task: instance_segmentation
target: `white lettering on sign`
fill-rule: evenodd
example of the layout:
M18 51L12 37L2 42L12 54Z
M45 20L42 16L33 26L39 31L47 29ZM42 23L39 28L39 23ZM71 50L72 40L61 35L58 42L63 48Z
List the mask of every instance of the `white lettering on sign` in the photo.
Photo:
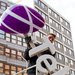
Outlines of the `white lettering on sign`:
M48 74L48 72L51 72L51 71L55 70L57 62L56 59L53 56L46 54L39 57L37 60L36 65L37 66L36 68L37 68L38 71L44 73L44 74ZM45 64L46 68L44 68L41 63L43 62ZM50 60L50 62L48 60ZM50 63L52 63L50 64ZM47 69L46 68L47 68Z
M48 75L46 74L53 72L55 72L51 75L64 75L68 73L69 71L69 67L65 67L62 69L56 72L55 71L57 63L56 59L52 56L50 55L45 54L45 55L40 56L37 60L36 64L36 68L40 73ZM45 69L42 65L42 63L43 61L45 65L46 67ZM52 64L49 63L47 59L49 59Z
M69 67L65 67L62 69L56 72L53 71L55 71L57 63L56 59L52 56L48 54L43 54L45 55L41 55L37 60L36 64L36 68L38 71L37 72L39 71L40 73L45 74L46 74L46 75L52 71L54 72L52 75L63 75L67 74L68 70L69 72ZM49 49L49 52L50 50L51 54L55 54L55 48L51 42L49 41L48 37L46 37L42 40L44 40L44 43L43 44L38 46L34 48L29 51L29 56L32 57L36 55L38 55L45 51ZM41 63L43 62L45 64L46 68L43 67ZM48 60L50 60L51 64L50 64ZM39 73L37 73L35 73L37 74Z
M44 43L43 44L38 46L34 48L29 51L29 56L32 57L45 51L48 50L49 47L49 49L51 53L51 54L55 54L55 48L52 43L51 43L47 37L44 38Z

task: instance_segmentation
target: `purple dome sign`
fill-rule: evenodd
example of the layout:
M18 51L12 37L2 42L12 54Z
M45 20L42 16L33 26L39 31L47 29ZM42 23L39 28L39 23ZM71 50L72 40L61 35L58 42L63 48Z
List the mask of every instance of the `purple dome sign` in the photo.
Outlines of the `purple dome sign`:
M5 11L1 17L1 21L2 20L0 24L1 24L0 27L0 29L8 33L23 34L31 33L39 30L42 29L43 25L44 27L45 21L41 15L36 11L33 9L32 8L21 5L15 5L11 7L10 7Z

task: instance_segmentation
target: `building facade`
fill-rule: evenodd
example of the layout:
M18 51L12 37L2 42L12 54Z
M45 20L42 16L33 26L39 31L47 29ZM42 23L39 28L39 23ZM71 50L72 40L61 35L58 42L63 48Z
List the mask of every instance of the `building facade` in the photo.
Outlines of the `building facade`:
M70 72L69 70L68 75L75 75L75 64L74 66L75 62L74 55L73 45L71 31L70 27L70 23L61 15L49 5L45 2L42 0L34 0L34 4L35 10L39 12L43 17L45 19L46 23L42 30L38 31L34 33L33 32L33 36L34 36L36 40L34 40L40 43L42 42L42 38L47 35L47 34L52 33L56 34L57 37L54 43L53 43L56 49L56 59L58 63L57 66L57 70L61 69L65 66L70 66ZM1 74L6 75L10 75L14 72L16 72L20 71L25 68L26 64L25 60L22 60L24 59L20 56L23 56L24 50L25 52L26 46L25 39L22 37L18 35L14 35L6 33L1 30L0 31L0 74L3 75ZM8 7L13 4L11 3L6 0L0 0L0 17L2 14L7 8ZM21 74L19 75L23 75L25 74Z

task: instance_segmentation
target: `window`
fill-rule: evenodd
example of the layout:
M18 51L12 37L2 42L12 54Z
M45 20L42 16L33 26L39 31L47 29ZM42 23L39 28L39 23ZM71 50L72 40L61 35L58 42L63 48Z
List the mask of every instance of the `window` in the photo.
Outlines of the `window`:
M65 57L65 62L68 63L68 59L69 58Z
M35 31L35 35L39 37L40 37L40 34L38 30L36 33Z
M44 8L45 6L41 1L41 7Z
M51 9L49 7L49 13L51 13Z
M17 37L17 43L20 45L22 45L22 38L21 37Z
M45 24L43 28L46 30L46 26Z
M7 48L5 50L5 55L8 57L10 57L10 50L11 49Z
M53 19L49 18L49 24L52 24L52 20Z
M12 75L15 71L16 73L16 67L15 66L11 66L11 73Z
M60 69L63 69L63 66L60 66Z
M53 29L51 27L50 32L51 33L53 33Z
M12 43L16 43L16 40L12 39Z
M5 64L5 74L9 75L10 71L9 73L10 69L10 66Z
M18 50L17 54L17 58L18 60L22 60L22 56L21 58L22 55L22 52L19 52Z
M6 41L10 42L10 38L8 37L6 37Z
M62 55L59 54L59 59L62 60Z
M14 35L12 35L12 39L16 39L16 36Z
M71 65L73 65L73 60L71 60Z
M37 3L38 3L38 0L33 0Z
M26 47L28 45L26 43L22 43L24 44L22 45Z
M2 2L1 3L1 9L4 11L7 7L6 3Z
M49 27L50 26L46 25L46 30L49 31Z
M71 56L72 52L69 48L69 52Z
M57 49L58 45L58 44L56 40L54 43L54 45Z
M4 47L2 46L0 46L0 55L4 55Z
M39 14L42 15L42 13L39 9Z
M56 25L56 23L53 19L53 24Z
M5 32L1 30L0 29L0 34L5 34Z
M60 35L58 32L57 35L58 39Z
M16 50L11 50L11 58L16 59Z
M35 7L35 9L38 13L40 11Z
M44 36L46 35L40 32L40 38L46 37Z
M1 6L6 6L6 4L2 2L1 1Z
M17 45L22 45L22 42L20 41L16 42L19 44Z
M42 16L45 20L45 15L46 14L42 13Z
M21 37L17 37L18 41L22 41L22 38Z
M6 10L6 7L2 6L1 7L1 8L3 11Z
M52 10L51 14L54 15L54 12Z
M45 14L45 19L48 20L48 16L46 15Z
M0 34L0 38L4 39L4 35Z
M68 22L65 22L66 26L68 26Z
M59 58L59 54L57 53L56 52L56 57Z
M68 42L69 46L71 42L70 41L69 39Z
M25 39L23 37L23 42L25 42Z
M59 32L59 38L62 39L62 36Z
M0 73L3 73L3 63L0 62Z
M6 37L10 37L10 34L8 33L6 33Z
M59 26L59 24L57 22L56 25L57 29Z
M67 48L65 46L64 49L65 53L67 50Z
M15 35L12 35L11 39L12 37L11 41L12 39L12 43L16 43L17 40Z
M4 39L4 36L5 32L1 30L0 31L0 38Z
M59 16L55 13L56 14L54 14L56 18Z
M27 47L27 45L24 38L23 39L23 43L22 41L23 45L23 46Z
M58 44L58 48L61 48L61 44L59 42Z
M60 65L57 64L57 69L59 70L60 69Z
M67 34L69 34L69 31L67 31Z
M66 39L63 35L63 40L65 43Z
M48 8L45 4L44 9L47 10L48 10Z
M61 54L57 53L57 59L58 57L61 61L63 57Z
M71 74L71 75L75 75L75 73L72 69Z
M63 20L64 19L60 18L60 22L63 22Z
M17 67L18 72L22 70L22 68L21 67Z
M63 33L65 29L62 27L62 28Z

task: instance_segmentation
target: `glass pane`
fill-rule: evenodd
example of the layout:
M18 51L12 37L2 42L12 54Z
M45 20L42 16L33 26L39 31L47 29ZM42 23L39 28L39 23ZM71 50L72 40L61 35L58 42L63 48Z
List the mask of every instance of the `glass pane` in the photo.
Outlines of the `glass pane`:
M59 54L59 59L62 60L62 55Z
M17 52L17 53L20 57L22 54L22 52Z
M10 34L6 33L6 37L10 37Z
M51 9L49 9L49 13L51 13Z
M17 38L19 39L17 40L22 41L22 38L20 37Z
M4 35L0 34L0 38L4 39Z
M2 46L0 46L0 54L3 55L4 53L4 47Z
M3 10L5 10L7 9L3 6L1 6L2 11Z
M5 70L5 74L9 75L9 70Z
M41 6L43 9L45 5L41 2Z
M10 53L10 49L6 48L5 51L5 52Z
M22 42L18 41L18 45L22 45Z
M0 73L3 73L3 68L0 68Z
M24 44L22 45L26 47L28 45L26 43L22 43Z
M6 41L10 42L10 38L7 38L6 36Z
M9 65L5 65L5 69L10 69L10 66Z
M25 42L25 39L23 39L23 42Z
M13 54L16 54L16 51L15 50L11 50L12 55Z
M14 35L12 35L12 39L16 39L16 36Z
M17 43L15 42L17 41L12 39L12 43Z
M1 1L1 6L6 6L6 4L2 2Z
M68 62L68 58L65 57L65 62L69 63Z
M16 71L16 67L15 66L11 66L11 70Z
M17 67L17 71L21 71L22 69L23 68Z
M0 67L3 67L3 63L0 63Z
M0 30L0 33L2 34L6 33L4 31Z

